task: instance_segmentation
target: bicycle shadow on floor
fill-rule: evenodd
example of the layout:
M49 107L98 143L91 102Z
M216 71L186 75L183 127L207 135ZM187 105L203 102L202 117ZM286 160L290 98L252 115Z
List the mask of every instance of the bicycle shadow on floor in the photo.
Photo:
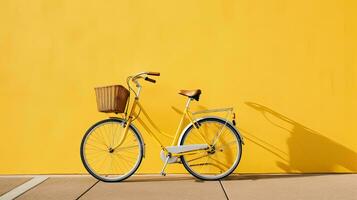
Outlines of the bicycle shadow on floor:
M136 176L130 178L124 181L125 182L156 182L173 181L187 181L204 182L189 175L175 176L169 176L171 175L165 176L166 177L155 175L157 176L149 176L145 175L141 176L140 175L136 175Z
M235 174L222 179L225 181L244 180L249 180L272 179L295 178L310 177L323 176L327 176L331 174L238 174L240 175ZM341 175L343 174L339 174L337 175Z
M348 170L356 172L357 170L357 153L346 147L340 144L335 142L319 133L265 106L251 102L246 102L247 105L262 114L268 122L275 126L287 131L289 135L287 140L288 150L286 159L283 158L283 162L277 161L277 166L286 172L290 173L295 172L313 173L326 172L330 172L334 171L336 167L342 167ZM280 124L277 121L285 123L286 126Z

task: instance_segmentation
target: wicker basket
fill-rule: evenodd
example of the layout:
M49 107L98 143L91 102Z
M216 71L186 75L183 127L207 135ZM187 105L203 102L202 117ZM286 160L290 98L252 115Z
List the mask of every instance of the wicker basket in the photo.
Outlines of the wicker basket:
M95 89L97 104L98 111L108 113L122 113L126 110L125 109L130 92L124 87L120 85L115 85L111 86L99 87L95 88Z

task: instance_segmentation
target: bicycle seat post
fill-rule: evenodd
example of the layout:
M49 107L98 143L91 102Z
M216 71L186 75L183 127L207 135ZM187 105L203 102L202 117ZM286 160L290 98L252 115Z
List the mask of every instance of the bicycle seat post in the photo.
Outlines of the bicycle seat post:
M192 100L192 98L188 98L185 108L188 109Z

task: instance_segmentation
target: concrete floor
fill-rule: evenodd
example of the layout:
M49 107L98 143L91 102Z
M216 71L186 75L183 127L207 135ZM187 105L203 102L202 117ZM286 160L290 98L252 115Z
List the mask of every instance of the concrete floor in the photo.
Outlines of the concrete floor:
M255 199L253 200L282 199L325 200L357 200L357 174L307 174L303 175L233 175L221 181L200 181L188 175L169 175L165 177L154 175L135 175L123 182L119 183L107 183L99 182L95 179L89 176L74 175L62 176L49 176L46 180L34 187L28 190L16 198L23 200L31 199L36 200L47 199L45 200L58 199L62 200L71 199L159 199L213 199L217 200L222 199ZM0 176L0 200L8 193L15 190L23 184L32 179L32 176Z

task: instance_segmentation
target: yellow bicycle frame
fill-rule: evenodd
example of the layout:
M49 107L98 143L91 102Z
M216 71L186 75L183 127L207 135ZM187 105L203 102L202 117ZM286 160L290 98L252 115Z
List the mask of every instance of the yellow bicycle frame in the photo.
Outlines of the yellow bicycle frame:
M134 118L134 116L137 116L135 110L138 106L139 107L141 111L148 120L149 123L160 133L169 137L173 138L172 142L172 146L178 145L179 135L180 137L180 132L182 128L184 119L188 119L193 125L193 126L198 132L202 138L206 143L208 145L209 143L203 135L194 120L189 111L189 107L190 103L193 100L190 98L188 99L179 124L175 134L174 137L170 136L166 134L161 131L160 130L150 118L139 101L139 98L136 97L132 105L129 113L126 117L126 122L124 131L123 135L120 139L118 144L114 149L119 147L124 141L126 137L128 130L128 129ZM142 119L138 117L137 119L142 125L149 134L158 144L161 148L161 149L167 153L169 153L168 151L154 132L146 125ZM178 156L190 154L195 154L196 152L200 152L203 150L194 150L196 151L192 151L183 153L174 154L173 156Z

